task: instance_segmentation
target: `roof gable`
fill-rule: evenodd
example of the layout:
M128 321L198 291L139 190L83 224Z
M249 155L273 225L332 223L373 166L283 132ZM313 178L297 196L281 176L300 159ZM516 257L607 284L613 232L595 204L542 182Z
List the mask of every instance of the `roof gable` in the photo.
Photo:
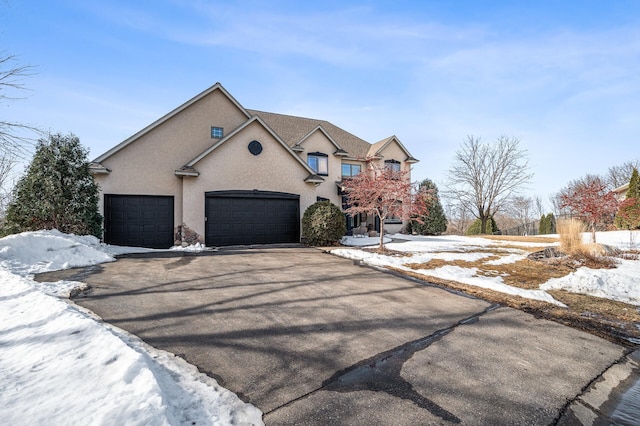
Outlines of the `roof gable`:
M248 118L252 117L242 105L228 93L220 83L217 83L189 100L144 128L103 154L98 157L94 160L94 163L100 163L113 155L138 139L169 120L194 104L217 90L221 92L230 102Z
M310 175L307 179L314 178L311 180L316 181L319 179L324 180L323 178L316 176L314 171L269 127L259 116L254 116L229 134L215 143L183 166L180 170L176 171L176 174L180 175L197 176L197 172L195 168L196 164L209 155L219 147L231 139L236 135L252 124L257 123L261 126L290 154L292 158L306 170Z
M420 160L415 159L406 148L399 140L395 135L393 135L372 145L371 146L368 152L368 157L373 157L382 158L383 156L382 152L391 144L395 142L407 157L404 161L412 163L418 162Z
M371 145L367 142L327 121L273 113L247 109L247 111L253 115L258 116L281 137L283 141L291 147L293 147L304 139L312 134L317 128L321 128L324 133L341 149L345 151L347 156L356 159L364 159Z

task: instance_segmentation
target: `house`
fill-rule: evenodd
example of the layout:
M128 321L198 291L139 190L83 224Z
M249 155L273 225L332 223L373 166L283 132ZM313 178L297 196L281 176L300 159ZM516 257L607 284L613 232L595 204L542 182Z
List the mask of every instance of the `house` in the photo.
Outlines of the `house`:
M626 199L626 195L629 189L630 184L628 183L625 184L614 189L612 191L617 201L620 202L624 201Z
M184 242L202 242L209 246L218 246L242 244L300 242L301 217L307 207L319 200L329 200L339 206L343 205L339 182L364 170L366 159L395 168L409 169L417 161L396 137L392 136L372 144L326 121L245 109L221 84L217 83L98 157L91 164L91 171L101 190L100 209L104 217L104 241L111 244L163 248ZM357 226L364 220L375 228L374 218L348 217L349 228ZM386 227L391 232L399 230L401 222Z

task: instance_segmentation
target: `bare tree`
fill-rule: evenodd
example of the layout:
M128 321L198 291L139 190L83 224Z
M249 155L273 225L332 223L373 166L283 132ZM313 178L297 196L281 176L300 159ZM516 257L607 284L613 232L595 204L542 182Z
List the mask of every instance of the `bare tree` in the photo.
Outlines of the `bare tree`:
M469 135L456 154L455 160L448 173L446 188L449 195L468 210L481 221L481 233L486 233L486 227L488 219L506 208L508 200L528 183L534 175L529 172L526 150L519 149L520 140L512 137L501 136L492 144L482 143L480 139Z
M9 185L16 162L15 156L14 156L9 153L0 153L0 219L3 218L8 204L10 200L10 190Z
M521 226L524 233L529 234L530 230L526 227L531 221L531 213L533 201L530 197L520 196L515 196L512 200L510 208L511 214L516 218L518 222L518 226Z
M34 140L25 136L25 131L38 133L39 132L36 128L29 125L0 119L0 154L6 154L12 156L23 157L34 144ZM25 90L22 79L32 75L33 67L16 65L16 58L12 55L0 54L0 104L13 100L19 99L10 95L9 92L20 90Z
M534 199L535 212L537 216L537 218L540 218L547 213L543 202L540 196L536 196Z
M615 166L609 168L607 173L604 177L604 180L610 190L612 190L629 183L633 169L640 169L640 160L636 159L636 160L626 162L621 165Z

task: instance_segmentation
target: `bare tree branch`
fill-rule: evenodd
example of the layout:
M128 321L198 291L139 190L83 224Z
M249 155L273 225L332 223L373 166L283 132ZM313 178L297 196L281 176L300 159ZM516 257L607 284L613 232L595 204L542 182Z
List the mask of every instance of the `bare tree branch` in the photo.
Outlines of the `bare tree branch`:
M481 232L486 233L486 220L506 208L508 200L526 185L534 175L529 170L526 151L519 148L520 139L503 136L499 137L494 144L483 144L480 139L469 135L456 154L454 163L449 170L447 177L446 190L447 196L455 200L465 209L473 213L482 223Z
M36 128L27 124L14 122L0 119L0 155L5 154L23 158L35 144L35 139L43 133ZM22 82L25 77L32 76L34 67L15 65L16 59L13 55L0 54L0 104L18 99L20 97L10 96L8 92L18 90L27 90ZM27 137L24 135L35 133L36 138Z

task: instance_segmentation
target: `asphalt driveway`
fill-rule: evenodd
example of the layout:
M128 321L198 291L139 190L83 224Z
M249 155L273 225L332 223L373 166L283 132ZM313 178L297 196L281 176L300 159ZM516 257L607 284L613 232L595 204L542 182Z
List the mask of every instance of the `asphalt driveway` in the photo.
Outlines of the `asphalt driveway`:
M510 309L381 272L311 248L286 248L230 249L199 255L185 253L128 257L106 265L39 276L38 280L76 279L92 285L91 293L74 300L109 322L136 335L153 346L177 354L264 412L265 424L550 424L556 422L565 406L581 394L584 388L625 355L625 348L586 333Z

